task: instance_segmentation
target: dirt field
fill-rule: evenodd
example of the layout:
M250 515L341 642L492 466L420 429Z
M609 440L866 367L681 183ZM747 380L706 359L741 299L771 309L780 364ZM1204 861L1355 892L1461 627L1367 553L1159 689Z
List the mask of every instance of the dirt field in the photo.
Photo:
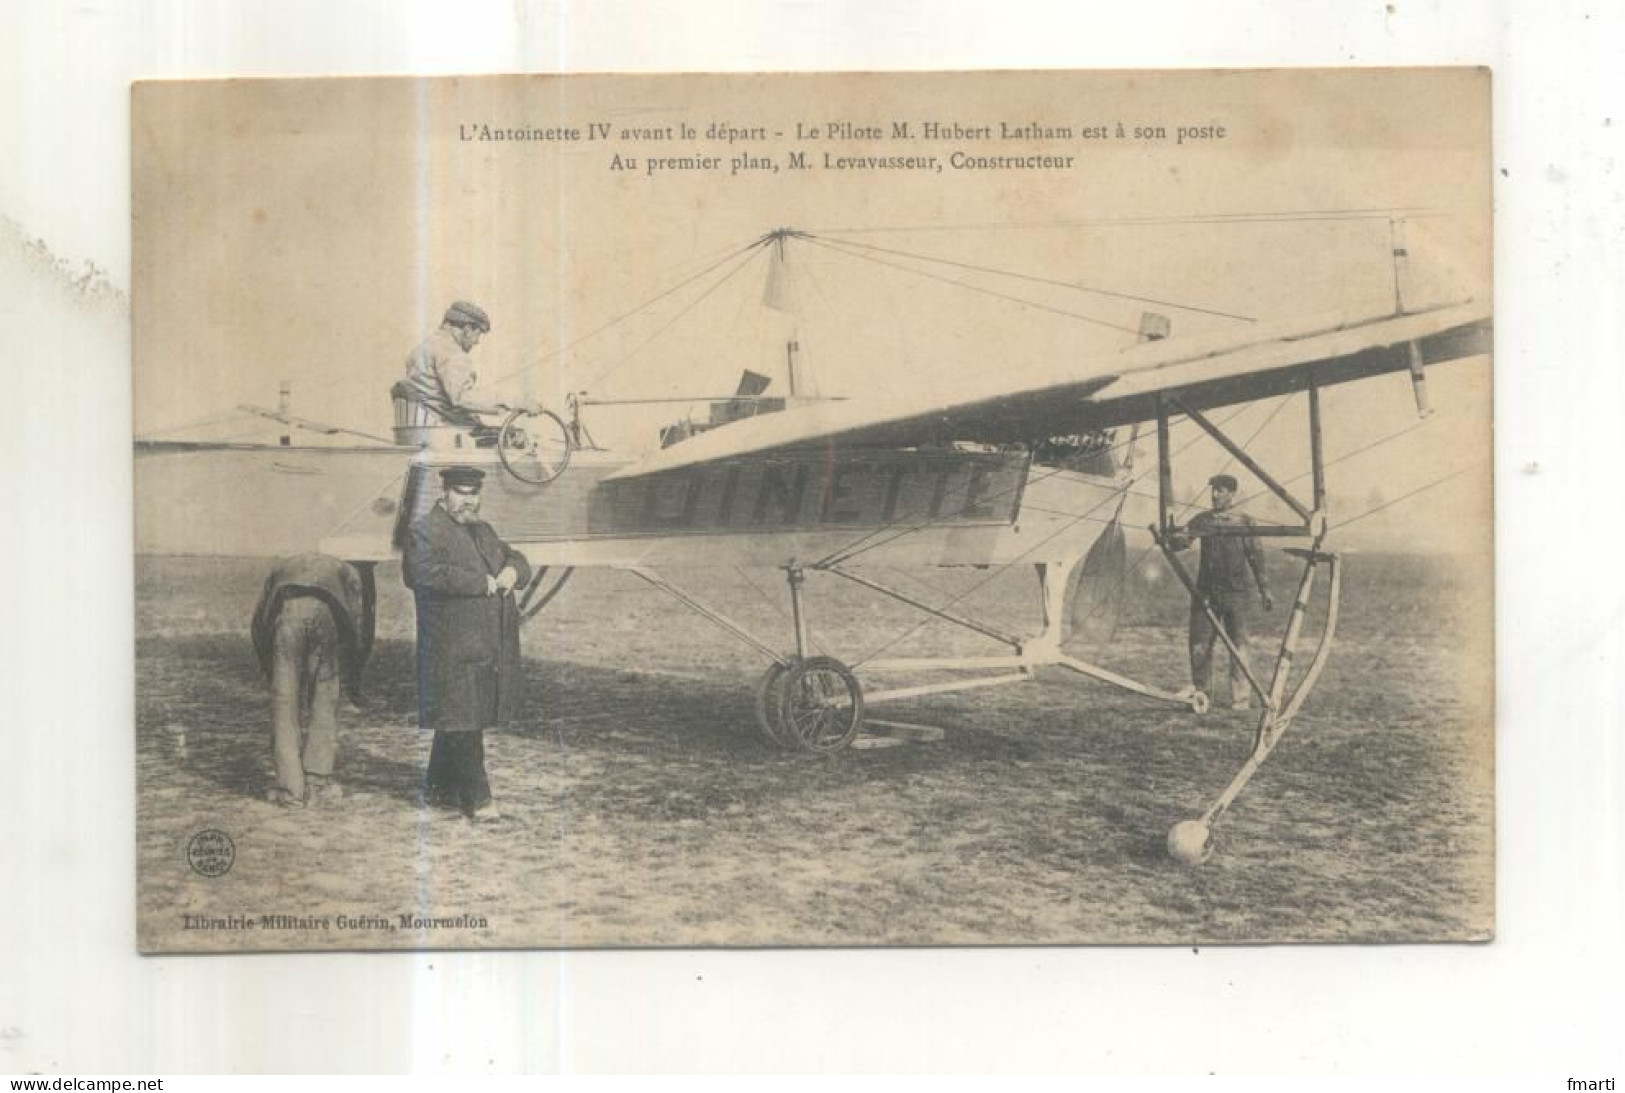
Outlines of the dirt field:
M264 570L263 562L140 558L137 571L140 936L144 950L383 948L1018 944L1483 939L1493 929L1492 730L1483 687L1465 688L1464 648L1484 649L1456 570L1438 559L1364 555L1349 559L1338 649L1305 713L1219 827L1219 853L1197 870L1175 865L1163 850L1168 826L1202 811L1246 757L1256 716L1225 711L1197 717L1069 676L886 707L878 715L945 727L943 741L813 759L780 752L757 734L751 709L760 656L630 577L584 571L526 632L530 715L525 724L487 736L491 779L505 822L486 829L415 803L429 740L416 730L411 605L395 567L380 568L380 640L368 673L368 705L342 714L340 772L348 796L335 807L288 812L261 801L270 779L268 700L245 632ZM850 662L908 634L887 653L999 650L932 625L908 635L920 617L833 578L812 577L812 621L821 645ZM1124 624L1100 663L1169 688L1183 687L1183 595L1137 571ZM964 604L1031 632L1038 602L1031 572L885 574L936 603L976 587ZM754 573L672 573L760 632L789 638L780 576ZM208 878L188 866L188 845L206 828L227 833L234 853L228 873ZM184 929L186 915L252 920L252 929ZM316 921L276 929L260 919L275 914ZM1284 558L1277 565L1277 599L1290 598ZM452 920L419 929L403 915Z

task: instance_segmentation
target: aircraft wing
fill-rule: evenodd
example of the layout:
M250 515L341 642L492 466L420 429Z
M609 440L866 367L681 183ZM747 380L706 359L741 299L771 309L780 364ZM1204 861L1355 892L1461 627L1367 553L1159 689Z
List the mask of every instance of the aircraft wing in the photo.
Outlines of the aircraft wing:
M1470 300L1411 312L1350 313L1248 328L1191 338L1148 341L1088 361L1048 360L1024 369L1009 369L994 357L949 400L931 389L878 405L860 400L818 403L729 424L669 447L615 473L613 478L630 478L785 449L821 446L905 448L944 442L1017 443L1117 426L1155 417L1157 397L1177 397L1185 406L1199 410L1409 369L1413 342L1425 365L1489 353L1491 326L1489 302Z

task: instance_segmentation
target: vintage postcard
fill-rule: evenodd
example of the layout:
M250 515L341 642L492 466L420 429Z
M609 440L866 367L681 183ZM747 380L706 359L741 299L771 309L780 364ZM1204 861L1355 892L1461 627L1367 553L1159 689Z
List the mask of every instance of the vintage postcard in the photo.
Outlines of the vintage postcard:
M145 951L1487 940L1494 930L1490 73L1477 69L307 79L138 83L133 90L133 261L139 946Z

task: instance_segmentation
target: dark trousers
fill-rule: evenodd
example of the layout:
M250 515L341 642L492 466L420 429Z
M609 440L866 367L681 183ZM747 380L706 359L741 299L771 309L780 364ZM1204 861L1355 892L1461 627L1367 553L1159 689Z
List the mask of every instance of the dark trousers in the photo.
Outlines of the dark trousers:
M1193 684L1200 691L1213 696L1213 651L1219 636L1199 601L1192 602L1189 623L1189 649ZM1251 627L1251 595L1244 591L1209 593L1208 601L1225 633L1238 649L1240 663L1251 669L1248 647ZM1230 678L1232 703L1241 704L1251 701L1252 689L1239 665L1230 662Z
M491 802L492 797L486 769L483 730L465 731L435 731L425 778L425 787L430 799L454 805L469 814Z
M306 775L330 776L333 772L337 748L337 715L340 699L337 630L328 606L314 598L297 598L286 601L276 624L271 680L273 758L278 786L302 801L306 796Z

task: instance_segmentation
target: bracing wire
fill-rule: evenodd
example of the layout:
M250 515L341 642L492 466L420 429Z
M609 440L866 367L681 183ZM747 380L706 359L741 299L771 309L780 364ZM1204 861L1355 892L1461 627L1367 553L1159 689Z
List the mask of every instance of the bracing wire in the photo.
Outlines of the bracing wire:
M958 516L963 512L963 508L942 513L918 523L899 529L888 526L877 527L814 563L814 568L826 568L842 564L869 552ZM1025 486L1017 486L978 498L978 504L1005 498L1021 491ZM1027 486L1064 472L1065 468L1054 468L1034 477L1029 476L1025 484ZM868 542L878 536L885 536L874 542ZM1114 446L1107 451L1115 451L1118 446Z
M769 236L758 236L742 244L730 244L721 257L690 276L671 285L629 310L609 320L585 334L527 363L486 380L487 384L498 384L519 375L535 370L548 361L579 346L638 315L691 284L703 278L736 257L765 243ZM306 398L313 393L328 391L347 383L358 387L363 383L371 384L373 380L351 373L336 373L332 378L301 384L301 392ZM181 427L171 427L161 431L174 431ZM708 251L704 258L718 252Z
M944 231L1023 231L1073 228L1132 227L1228 224L1255 224L1378 220L1399 217L1413 220L1450 215L1441 210L1421 207L1394 207L1333 210L1287 210L1278 212L1086 218L1043 222L987 222L956 224L930 224L854 227L814 227L806 230L823 234L875 234Z
M954 594L951 590L924 579L918 574L900 566L884 566L883 570L893 575L893 579L911 583L937 597L950 597ZM986 618L1009 632L1015 632L1023 626L1024 619L1013 615L1008 605L1000 604L990 608L985 606L981 608Z
M585 389L594 387L608 376L618 370L651 345L663 334L695 308L738 274L765 250L749 253L750 248L746 248L732 268L652 333L649 337L619 359L599 372L587 383L582 385Z
M1479 460L1390 500L1386 501L1350 518L1331 525L1332 530L1345 528L1366 518L1431 490L1482 466L1485 461Z
M938 606L938 610L946 610L970 597L1015 565L1019 564L1053 540L1084 521L1094 518L1095 513L1117 500L1117 491L1112 491L1084 513L1080 514L1034 544L1015 558L993 569L988 576L952 597L947 603ZM855 668L889 650L930 624L931 619L924 619L854 663ZM1199 441L1206 434L1199 433L1170 454L1178 454ZM1125 487L1130 487L1153 472L1145 471L1129 480ZM1247 409L1243 407L1219 424L1226 424ZM1062 471L1058 469L1044 476L1049 477ZM866 550L882 544L875 544Z
M135 438L146 442L179 433L195 431L199 429L229 424L239 421L246 421L257 416L239 412L226 412L214 414L149 431Z
M1430 418L1419 421L1325 461L1322 468L1333 467L1425 427L1434 419ZM1470 467L1452 473L1399 497L1386 502L1349 519L1328 525L1328 531L1344 528L1375 513L1460 476ZM1238 500L1237 505L1244 505L1263 496L1274 496L1269 490L1260 490ZM1282 480L1283 486L1311 477L1313 471L1306 471ZM1154 547L1148 547L1141 551L1129 568L1130 573L1137 568ZM1182 504L1181 512L1187 512L1200 502L1188 501Z
M1246 322L1256 322L1257 318L1209 308L1095 287L1078 283L963 262L945 258L847 240L828 240L832 245L852 247L946 266L1091 294L1144 303Z
M816 237L808 237L805 241L838 253L900 271L1027 307L1088 323L1122 331L1132 335L1138 335L1138 329L1100 318L1051 306L1034 301L868 255L855 253L847 249L845 244Z
M538 367L542 364L571 350L641 313L670 296L713 272L730 261L766 243L769 237L761 235L742 245L728 247L723 256L692 275L668 287L631 309L609 320L585 334L537 358L528 364L494 378L491 382L498 383Z
M1281 398L1269 414L1240 446L1244 449L1249 448L1292 398L1292 394L1288 393ZM1148 555L1156 548L1154 544L1143 549L1126 568L1126 572L1133 572L1138 569ZM1199 500L1193 499L1181 503L1176 514L1176 520L1199 505ZM1231 456L1221 465L1220 472L1227 470L1236 460ZM1237 503L1242 504L1262 494L1255 494ZM1239 411L1226 422L1241 416ZM1296 477L1287 481L1296 481ZM1297 478L1306 477L1301 475Z
M999 566L987 577L953 596L945 603L938 605L938 610L947 610L973 595L1012 566L1020 563L1054 539L1078 524L1093 517L1095 512L1113 501L1115 492L1080 514L1011 561ZM1474 463L1333 525L1329 530L1342 529L1462 476L1480 464ZM1422 422L1340 455L1324 464L1329 467L1387 443L1426 424ZM860 666L906 640L931 622L923 620L858 660L853 666ZM1241 447L1247 447L1262 433L1291 399L1291 394L1283 396ZM1177 455L1201 440L1206 433L1199 433L1169 454ZM876 543L857 551L850 551L838 560L843 561L884 544ZM1150 551L1147 547L1126 570L1131 573ZM1152 472L1147 471L1131 479L1124 488L1131 488ZM1246 411L1244 407L1217 424L1226 425ZM1183 507L1187 512L1196 503L1188 501ZM1295 481L1308 475L1302 474L1287 481ZM1188 423L1188 419L1183 419L1175 425ZM915 530L911 528L901 534L907 534Z
M887 527L874 529L845 546L814 563L815 568L841 564L861 555L960 514L961 508L898 530ZM1065 468L1056 467L1036 477L1030 477L1024 485L990 495L979 502L998 499L1059 474L1067 472ZM1112 492L1112 498L1131 491L1134 486L1150 475L1146 472L1132 477L1118 490ZM1113 453L1132 447L1138 440L1137 434L1132 433L1126 441L1120 441L1105 449L1105 453ZM1170 454L1177 455L1201 439L1202 434L1198 434ZM1093 518L1094 508L1083 514L1063 514L1074 517L1074 523ZM1249 408L1244 405L1220 423L1227 424ZM887 532L892 532L880 541L864 545L867 541ZM1188 419L1181 418L1173 427L1188 423Z
M938 611L945 611L966 600L1014 566L1024 561L1041 548L1082 522L1093 517L1095 512L1112 504L1117 499L1114 492L1104 497L1086 513L1064 524L1010 561L994 568L988 575L937 607ZM901 643L935 620L928 618L918 622L907 630L856 661L851 667L855 669Z
M1332 526L1329 531L1346 528L1377 513L1439 487L1481 466L1483 461L1477 461ZM1075 520L1060 529L968 589L956 595L937 609L945 611L973 595L1012 566L1027 558L1035 551L1079 522ZM925 620L916 624L907 631L866 655L852 665L854 669L875 658L908 638L928 624L932 620ZM1100 505L1108 504L1111 498L1105 498ZM1132 572L1135 566L1130 566L1126 572Z
M1399 217L1414 219L1445 216L1444 211L1420 207L1285 210L1259 213L1222 213L1175 216L1103 217L1020 223L998 222L915 225L843 226L810 229L824 235L866 235L936 231L1023 231L1047 229L1324 222L1381 220ZM739 255L774 240L773 232L708 252L691 261L702 261L721 251L720 258L627 311L607 321L587 333L519 367L494 376L489 382L499 383L540 366L623 323L711 273ZM1200 307L1027 275L1015 271L984 267L847 240L825 238L809 240L853 257L862 257L841 247L854 247L996 275L1251 322L1253 318ZM902 266L872 258L876 263L1029 307L1131 333L1138 333L1126 326ZM306 392L328 390L353 379L349 374L337 373L330 379L304 386ZM198 423L188 422L151 431L143 437L190 430Z
M735 565L734 569L750 588L779 615L782 620L787 623L793 623L792 617L778 601L768 595L749 575L744 567ZM808 633L808 641L821 656L829 652L824 645L817 640L809 626Z
M1332 459L1325 462L1323 466L1329 468L1425 427L1437 418L1428 418L1420 420L1359 447L1343 453ZM1305 471L1282 480L1282 485L1288 485L1312 476L1313 471ZM1260 490L1239 500L1237 504L1244 504L1263 496L1274 496L1267 490Z

